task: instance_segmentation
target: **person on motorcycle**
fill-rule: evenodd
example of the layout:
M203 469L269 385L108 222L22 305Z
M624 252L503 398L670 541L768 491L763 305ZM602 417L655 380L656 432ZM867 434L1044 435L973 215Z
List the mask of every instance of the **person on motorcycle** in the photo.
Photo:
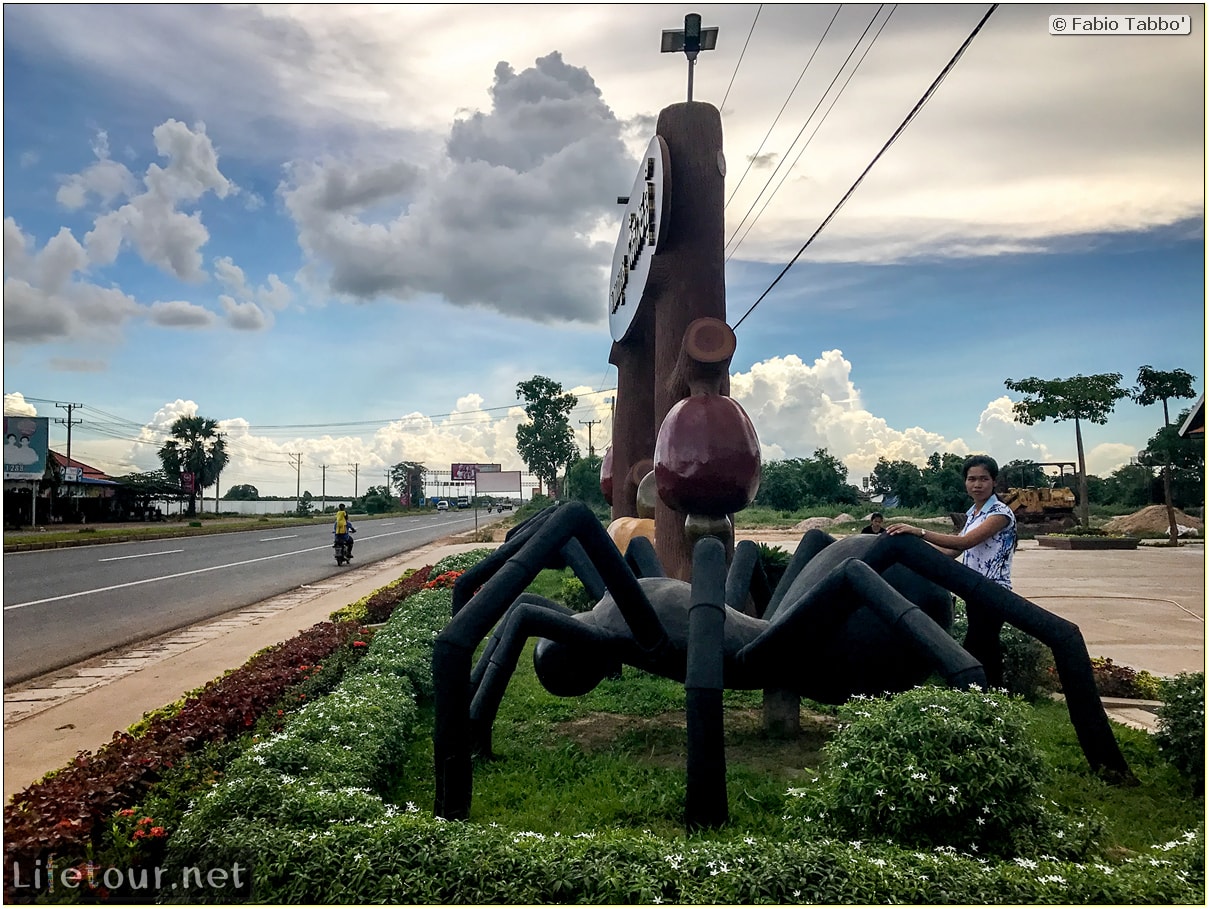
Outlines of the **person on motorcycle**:
M345 509L345 505L342 503L338 505L335 519L334 528L335 539L338 541L343 541L347 543L349 559L351 559L353 544L353 535L357 530L349 519Z

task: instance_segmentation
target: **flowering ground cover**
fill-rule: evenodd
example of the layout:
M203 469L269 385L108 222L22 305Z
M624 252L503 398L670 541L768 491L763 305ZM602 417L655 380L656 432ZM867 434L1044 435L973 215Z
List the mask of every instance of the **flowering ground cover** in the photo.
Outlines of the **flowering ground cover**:
M1077 744L1057 707L1031 706L1005 693L921 690L887 701L856 701L811 721L811 748L763 742L731 723L727 771L733 823L722 830L686 837L682 831L683 767L672 716L683 709L683 687L630 673L581 699L557 699L540 690L529 669L514 675L497 722L497 760L477 766L471 822L450 824L432 816L431 641L448 619L452 578L478 557L470 554L410 578L375 605L355 604L346 611L353 630L339 680L324 691L290 689L245 730L188 753L198 761L187 773L169 767L160 779L93 807L90 842L101 885L38 895L41 900L328 903L882 903L1204 903L1203 794L1189 805L1183 781L1144 734L1121 729L1122 747L1143 784L1134 791L1111 790L1079 766ZM161 872L160 887L105 888L106 865ZM759 695L728 693L728 720L753 713ZM1134 815L1159 814L1159 827L1104 812L1119 797ZM1141 826L1150 839L1130 840L1122 830ZM372 638L359 629L386 618Z

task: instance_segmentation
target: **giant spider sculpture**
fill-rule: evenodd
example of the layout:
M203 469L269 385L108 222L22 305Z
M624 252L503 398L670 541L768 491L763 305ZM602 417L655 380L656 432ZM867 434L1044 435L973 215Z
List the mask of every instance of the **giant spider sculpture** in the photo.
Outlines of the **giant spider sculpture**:
M589 509L578 502L548 508L515 529L503 546L457 579L452 617L434 648L436 814L449 820L469 817L473 755L491 756L491 727L509 679L529 637L539 637L533 658L540 682L554 695L580 696L625 664L685 683L688 728L686 822L689 830L727 822L721 695L723 689L784 689L823 703L841 703L854 694L906 690L937 672L951 687L1000 683L999 629L1007 621L1051 647L1077 737L1092 768L1124 780L1132 780L1098 696L1086 647L1078 628L909 536L855 536L837 540L818 530L805 534L775 591L769 595L754 542L738 543L729 571L722 542L709 536L695 544L692 584L664 577L649 541L636 537L623 558ZM570 565L599 602L590 612L574 613L558 603L522 592L541 569ZM952 617L952 592L966 600L970 631L961 646L947 633ZM478 663L472 666L473 653L495 627ZM758 617L741 611L751 595Z

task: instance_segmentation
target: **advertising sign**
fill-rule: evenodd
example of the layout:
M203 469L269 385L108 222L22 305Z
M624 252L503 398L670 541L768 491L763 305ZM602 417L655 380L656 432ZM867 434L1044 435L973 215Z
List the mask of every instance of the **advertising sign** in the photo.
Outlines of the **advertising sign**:
M472 482L476 479L477 469L477 464L455 464L451 464L451 481L468 481Z
M49 419L45 417L5 416L4 421L4 479L41 480L45 470L48 453Z
M510 493L519 495L521 490L521 471L497 471L495 472L482 472L477 475L476 488L476 493Z
M641 163L622 221L613 259L608 305L610 331L614 341L624 341L641 301L649 275L651 260L666 239L669 222L667 216L671 184L666 176L670 167L666 142L657 134L651 141Z

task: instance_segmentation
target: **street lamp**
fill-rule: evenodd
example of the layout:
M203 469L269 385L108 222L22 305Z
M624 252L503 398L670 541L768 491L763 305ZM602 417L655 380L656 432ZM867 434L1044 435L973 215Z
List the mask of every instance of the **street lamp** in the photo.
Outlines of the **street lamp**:
M683 51L688 59L688 84L687 99L690 103L693 99L693 78L696 59L699 52L711 50L716 48L718 27L701 28L701 15L694 13L685 15L685 26L683 30L662 30L661 53L665 53Z

